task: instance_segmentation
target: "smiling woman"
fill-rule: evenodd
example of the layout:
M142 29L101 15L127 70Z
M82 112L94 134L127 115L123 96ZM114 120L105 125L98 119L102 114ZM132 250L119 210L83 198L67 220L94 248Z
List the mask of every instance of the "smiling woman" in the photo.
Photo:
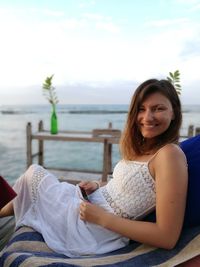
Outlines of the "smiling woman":
M139 86L134 93L121 143L121 149L123 157L116 165L113 172L113 179L99 185L96 181L82 181L79 185L87 194L89 201L85 201L80 195L79 187L66 182L60 183L56 177L41 166L33 165L16 181L14 188L18 195L14 200L0 210L0 216L12 215L14 209L17 229L25 225L33 228L42 234L48 246L55 251L70 257L92 254L100 254L110 252L128 245L130 239L161 248L172 249L176 244L179 238L183 224L186 199L187 183L187 174L186 159L184 153L177 145L182 117L180 100L175 89L171 83L166 80L151 79L146 81ZM142 221L142 219L153 210L156 210L156 223Z

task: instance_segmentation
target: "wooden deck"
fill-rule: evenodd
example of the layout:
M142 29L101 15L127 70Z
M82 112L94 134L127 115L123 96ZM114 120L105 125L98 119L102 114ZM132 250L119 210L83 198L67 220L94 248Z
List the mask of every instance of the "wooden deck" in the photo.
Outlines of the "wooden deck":
M102 179L102 173L98 173L82 171L75 171L69 170L71 171L58 169L53 168L55 169L48 168L48 170L52 173L57 177L58 177L61 182L64 181L71 182L69 183L75 184L80 182L81 181L86 180L90 181L94 180L101 181Z

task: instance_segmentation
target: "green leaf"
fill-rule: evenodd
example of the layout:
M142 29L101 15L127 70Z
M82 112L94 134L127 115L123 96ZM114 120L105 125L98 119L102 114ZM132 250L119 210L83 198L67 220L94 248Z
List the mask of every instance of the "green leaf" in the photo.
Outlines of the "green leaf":
M175 77L177 74L179 76L180 75L179 70L176 70L174 73Z
M58 103L58 99L56 95L56 90L54 86L52 84L52 80L54 76L54 74L50 75L52 76L46 77L46 78L43 84L42 83L43 95L46 97L50 104L54 105Z
M176 90L178 95L182 94L181 93L180 77L180 73L179 70L174 71L173 73L171 72L169 72L169 77L168 75L167 79L171 84L172 82L172 84Z

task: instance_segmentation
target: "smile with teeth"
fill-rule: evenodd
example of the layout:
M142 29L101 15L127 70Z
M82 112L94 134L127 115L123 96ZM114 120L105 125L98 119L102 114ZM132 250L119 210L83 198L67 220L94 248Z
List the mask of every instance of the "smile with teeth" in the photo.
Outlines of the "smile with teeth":
M157 126L159 124L155 124L151 125L153 124L149 125L142 124L142 127L147 129L151 129Z

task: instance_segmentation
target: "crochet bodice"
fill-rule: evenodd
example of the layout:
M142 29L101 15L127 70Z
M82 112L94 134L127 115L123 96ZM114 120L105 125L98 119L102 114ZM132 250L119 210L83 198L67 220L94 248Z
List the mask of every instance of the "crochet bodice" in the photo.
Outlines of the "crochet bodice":
M128 161L122 160L114 167L113 178L107 184L107 185L101 188L102 193L107 201L110 205L114 211L114 213L125 218L138 219L143 217L150 212L155 208L156 197L155 190L155 182L150 173L148 166L148 162Z

